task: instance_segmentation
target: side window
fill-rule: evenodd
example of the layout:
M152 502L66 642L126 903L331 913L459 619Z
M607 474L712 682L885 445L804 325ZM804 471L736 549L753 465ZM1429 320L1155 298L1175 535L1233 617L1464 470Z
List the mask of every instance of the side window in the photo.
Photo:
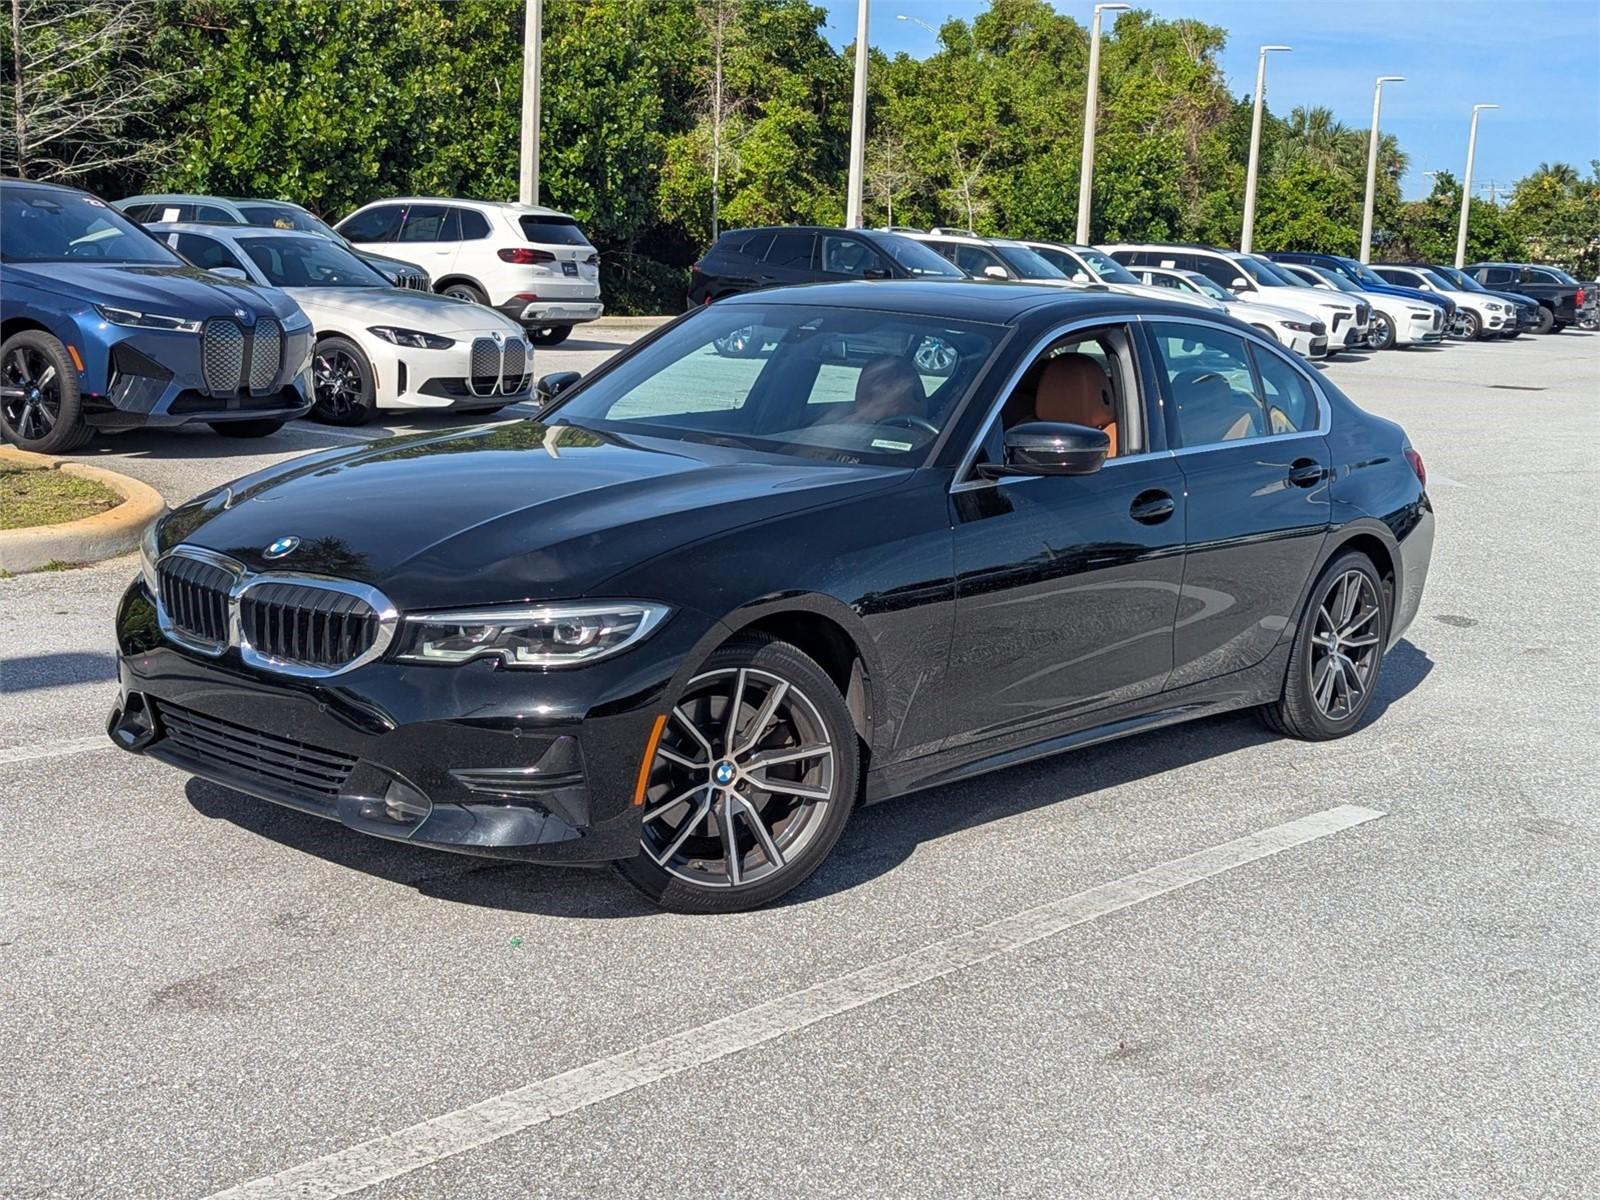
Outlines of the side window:
M821 271L831 274L862 278L869 268L881 267L875 252L864 242L855 238L823 233L820 240L821 256Z
M222 208L213 205L201 204L196 206L194 219L200 223L223 224L236 224L240 223L234 216Z
M1252 345L1250 349L1257 369L1260 396L1265 406L1269 435L1275 435L1314 431L1320 426L1320 411L1310 382L1288 361L1268 350Z
M124 210L124 215L134 222L142 224L149 222L158 206L151 204L138 204Z
M479 211L467 209L454 209L453 214L458 226L454 240L480 240L490 236L490 228L487 218Z
M1243 274L1234 264L1226 260L1208 255L1184 256L1192 258L1192 265L1187 269L1193 269L1205 275L1226 290L1230 289L1234 280Z
M393 241L405 209L396 205L383 205L361 212L341 223L337 230L350 241L357 243L378 243Z
M413 205L408 208L398 240L405 243L424 242L448 241L446 228L450 210L441 205Z
M997 267L1008 276L1012 273L1006 269L1000 257L986 248L958 242L955 247L955 255L954 260L957 266L975 276L983 276L988 268Z
M1152 321L1150 328L1178 415L1178 422L1184 446L1191 447L1264 436L1269 432L1266 411L1256 393L1250 354L1244 340L1231 332L1199 324Z
M194 234L180 233L175 238L175 249L189 262L203 269L231 268L242 269L242 265L225 245L215 239Z
M1004 432L1017 425L1035 421L1083 425L1104 430L1110 441L1110 458L1137 453L1145 446L1142 428L1142 412L1131 340L1127 328L1121 325L1076 332L1049 347L1034 360L1005 401L998 416L984 433L975 462L980 463L1002 461Z
M764 231L730 243L728 250L730 254L741 255L758 262L764 260L774 241L774 232Z
M801 270L810 269L815 235L810 233L790 232L781 232L776 234L764 260L767 265L780 268Z
M1184 290L1184 286L1179 277L1171 275L1150 273L1148 277L1148 282L1155 286L1175 290Z
M1485 268L1479 273L1480 281L1487 284L1505 284L1513 281L1513 273L1510 269L1501 267Z

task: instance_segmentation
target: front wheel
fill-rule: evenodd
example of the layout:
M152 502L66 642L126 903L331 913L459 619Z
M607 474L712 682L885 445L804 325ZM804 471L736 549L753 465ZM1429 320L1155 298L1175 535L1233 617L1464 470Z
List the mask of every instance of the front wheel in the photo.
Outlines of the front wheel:
M1264 722L1276 732L1308 740L1329 740L1350 733L1370 706L1378 682L1387 635L1389 615L1385 589L1369 557L1352 550L1336 557L1322 572L1312 590L1289 660L1281 698L1259 710Z
M67 453L89 441L93 431L83 423L78 374L61 340L41 330L23 330L0 344L0 436L0 441L12 443L25 450L46 454Z
M573 326L569 325L556 325L558 326L530 327L527 331L530 342L536 346L554 346L566 341L571 334Z
M1368 339L1370 347L1375 350L1386 350L1394 347L1396 340L1394 325L1387 315L1374 311L1371 317Z
M487 298L483 291L472 284L462 281L455 281L440 289L441 294L450 297L481 305L487 305Z
M820 866L844 830L857 796L859 757L856 730L838 688L816 663L793 645L761 637L742 637L715 650L670 711L646 779L641 827L641 854L615 864L620 874L664 909L688 913L738 912L767 904L799 885Z
M1469 311L1458 314L1458 325L1459 335L1465 340L1471 341L1480 338L1482 331L1482 323L1479 317L1474 313Z
M317 344L313 361L313 379L315 402L311 415L316 420L340 426L358 426L370 420L376 413L375 384L372 370L360 348L354 342L342 337L327 337Z
M265 437L277 433L286 422L279 420L246 420L240 421L210 423L210 428L218 435L231 438L250 439Z

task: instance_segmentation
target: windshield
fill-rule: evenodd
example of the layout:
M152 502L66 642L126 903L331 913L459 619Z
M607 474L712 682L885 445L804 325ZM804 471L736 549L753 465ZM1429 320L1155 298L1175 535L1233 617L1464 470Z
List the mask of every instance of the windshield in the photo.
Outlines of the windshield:
M1066 277L1064 273L1029 247L1001 244L995 244L993 248L1010 269L1023 279L1061 279Z
M1454 290L1454 285L1448 280L1429 268L1419 267L1412 267L1416 272L1435 287L1445 291Z
M1111 283L1138 283L1137 278L1122 264L1100 251L1091 247L1086 247L1078 251L1082 259L1099 275L1102 282Z
M965 274L950 261L920 242L892 233L876 235L874 242L880 250L906 271L915 276L950 278L966 278Z
M238 244L262 273L269 284L279 287L388 287L388 281L339 244L320 237L247 237L238 239Z
M104 264L184 265L182 259L118 211L92 196L12 185L0 190L0 260L19 263L73 261Z
M1560 269L1548 267L1536 267L1526 269L1525 274L1532 282L1550 282L1573 286L1578 286L1578 281L1565 271Z
M1460 290L1479 292L1489 291L1470 276L1453 268L1439 266L1432 268L1433 273L1444 279L1450 286Z
M1359 294L1362 290L1338 272L1315 267L1307 267L1306 269L1319 280L1324 281L1341 292Z
M1353 278L1359 284L1365 287L1375 287L1381 290L1397 286L1379 276L1369 267L1354 260L1341 258L1337 260L1347 278Z
M922 462L1005 331L1000 327L928 316L818 306L722 304L702 308L550 410L548 420L597 432L707 443L832 463L916 466Z
M1182 275L1182 278L1202 294L1208 297L1226 302L1237 302L1239 298L1219 285L1213 280L1197 272Z
M1303 281L1288 274L1276 264L1268 260L1250 255L1244 260L1248 267L1254 267L1259 273L1251 276L1265 286L1279 286L1302 287L1310 286Z

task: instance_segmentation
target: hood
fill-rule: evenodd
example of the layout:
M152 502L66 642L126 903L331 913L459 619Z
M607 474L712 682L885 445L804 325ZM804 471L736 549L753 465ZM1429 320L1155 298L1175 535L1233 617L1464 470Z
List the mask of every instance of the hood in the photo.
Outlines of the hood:
M233 317L242 309L246 324L269 312L284 321L300 314L296 303L281 291L209 273L187 265L160 266L54 262L46 264L11 264L7 265L43 291L89 302L194 318Z
M419 329L438 334L499 332L512 337L521 337L523 328L508 317L494 309L449 297L399 288L350 287L342 288L297 287L283 289L297 301L316 324L341 318L363 325L382 324Z
M527 422L392 439L309 456L242 479L181 506L160 524L162 549L184 541L227 554L255 569L308 572L358 580L377 586L403 611L592 595L608 578L663 552L779 514L871 493L909 475L907 468L838 465L685 442L625 438L571 427ZM302 539L291 556L267 562L263 548L286 535Z
M1291 321L1304 324L1308 319L1308 314L1301 310L1252 301L1241 301L1229 306L1229 311L1242 319L1282 321Z

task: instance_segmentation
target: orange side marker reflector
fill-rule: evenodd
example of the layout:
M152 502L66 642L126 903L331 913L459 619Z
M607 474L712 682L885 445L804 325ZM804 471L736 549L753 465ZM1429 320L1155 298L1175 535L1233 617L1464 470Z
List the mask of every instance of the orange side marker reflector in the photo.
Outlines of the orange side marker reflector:
M638 773L633 803L636 807L644 804L646 787L652 763L660 739L664 731L667 718L666 713L661 713L656 718L646 745Z
M79 372L83 372L85 368L84 364L75 346L68 344L67 347L68 352L76 368Z

